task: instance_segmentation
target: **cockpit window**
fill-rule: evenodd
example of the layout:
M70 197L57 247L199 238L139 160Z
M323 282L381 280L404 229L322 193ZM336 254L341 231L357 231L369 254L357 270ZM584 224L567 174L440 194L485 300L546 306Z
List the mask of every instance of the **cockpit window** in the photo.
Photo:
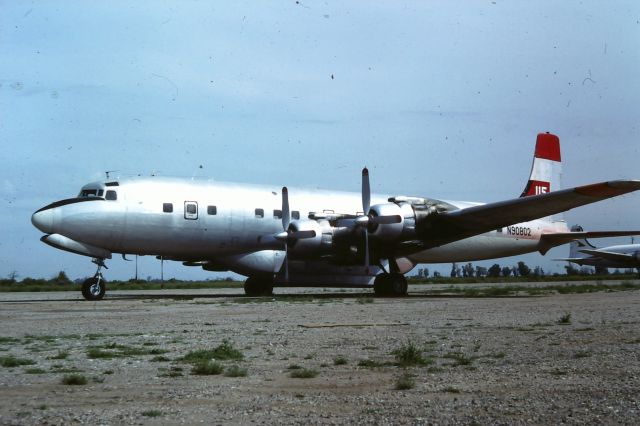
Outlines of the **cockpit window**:
M117 192L112 190L107 190L106 193L106 200L117 200Z
M79 197L84 197L97 196L97 189L85 189L80 192Z

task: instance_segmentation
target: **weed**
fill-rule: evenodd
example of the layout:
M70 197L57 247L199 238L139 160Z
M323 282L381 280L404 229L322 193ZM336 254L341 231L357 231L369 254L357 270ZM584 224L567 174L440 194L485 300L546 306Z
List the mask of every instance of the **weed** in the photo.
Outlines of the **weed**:
M48 407L46 404L42 404L36 407L40 410L44 410L48 409Z
M35 364L35 361L28 359L22 358L18 358L12 355L0 357L0 364L4 367L10 367L8 368L24 365L31 365Z
M246 368L242 368L236 365L235 365L228 368L227 369L224 374L227 377L246 377L247 375L247 370Z
M288 366L287 369L292 370L298 370L303 368L299 365L295 364L292 364Z
M315 353L311 353L307 355L303 358L306 360L310 360L315 358L317 354Z
M420 365L428 365L433 364L433 360L429 358L424 358L421 351L412 341L408 341L406 344L395 350L391 352L395 356L398 366L405 367Z
M370 304L374 303L374 299L371 297L360 297L356 299L357 303L362 304Z
M358 362L358 366L363 367L372 368L376 368L384 366L385 364L381 362L375 360L369 359L364 359L366 360L361 360Z
M112 370L105 370L102 374L106 375L110 375L114 373Z
M303 369L299 369L293 370L290 372L290 377L293 378L302 378L300 379L308 378L312 378L316 377L319 373L317 370L304 368Z
M570 324L571 322L571 313L568 312L563 315L563 317L562 315L558 321L558 324L565 325Z
M454 387L450 386L449 386L445 388L444 387L443 392L449 393L453 393L457 394L461 392L460 390Z
M586 358L591 356L592 355L591 352L587 351L578 351L573 354L573 358L577 359L582 358Z
M13 344L18 343L19 339L13 337L1 336L0 337L0 344Z
M158 355L150 359L151 362L166 362L170 361L170 359L162 355Z
M66 375L62 378L61 383L65 385L83 385L87 384L87 380L86 377L80 374L69 374L71 375Z
M94 383L102 383L106 380L105 379L104 377L95 376L91 378Z
M206 361L201 361L195 364L192 369L191 374L196 375L217 375L223 373L223 366L215 361L208 360Z
M196 363L213 359L222 360L241 360L245 357L241 352L234 348L230 342L224 339L223 343L214 349L203 349L190 352L180 359L183 361L189 363Z
M69 352L67 351L57 351L59 352L55 355L48 358L50 359L55 360L60 360L65 359L69 356Z
M348 361L344 356L339 356L333 359L333 361L334 365L345 365L349 362Z
M42 369L37 367L32 367L34 368L29 368L25 369L25 373L28 374L42 374L46 373L46 371Z
M415 387L415 380L413 375L409 373L405 373L399 377L396 381L395 388L397 390L407 390L411 389Z
M505 352L499 352L489 355L491 358L500 359L505 358L506 354Z
M141 415L147 417L158 417L163 415L163 413L159 410L155 410L147 410L142 412Z
M443 356L445 358L452 359L454 362L453 366L470 366L475 358L473 357L468 357L462 353L460 352L450 352L452 353L448 353Z

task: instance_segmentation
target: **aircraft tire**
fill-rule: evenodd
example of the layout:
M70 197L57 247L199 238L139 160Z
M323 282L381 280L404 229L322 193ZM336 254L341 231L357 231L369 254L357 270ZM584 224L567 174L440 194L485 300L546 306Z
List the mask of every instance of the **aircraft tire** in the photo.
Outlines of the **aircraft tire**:
M386 273L381 274L377 275L374 281L374 292L376 296L383 297L389 295L389 287L390 275Z
M84 281L82 285L82 293L83 297L87 300L92 301L102 300L105 294L106 290L106 281L100 277L93 277Z
M392 273L394 274L390 274L389 285L389 294L394 297L401 297L407 295L408 285L406 278L402 274L396 273Z
M268 278L258 277L248 277L244 284L244 290L246 295L252 297L265 296L269 296L273 294L273 284Z

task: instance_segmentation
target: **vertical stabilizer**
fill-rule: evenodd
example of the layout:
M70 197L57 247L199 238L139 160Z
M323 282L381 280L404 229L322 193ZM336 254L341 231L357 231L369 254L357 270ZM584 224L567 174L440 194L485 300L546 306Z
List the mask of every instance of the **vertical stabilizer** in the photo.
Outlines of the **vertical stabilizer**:
M547 193L553 190L561 189L560 181L561 175L561 159L559 138L552 134L548 133L541 133L537 135L536 145L532 167L529 179L525 188L521 195L523 197Z
M588 256L579 250L588 249L595 249L596 247L591 244L588 240L584 239L575 240L570 243L569 258L576 259L587 257ZM571 232L584 232L583 228L579 225L575 225L571 227Z

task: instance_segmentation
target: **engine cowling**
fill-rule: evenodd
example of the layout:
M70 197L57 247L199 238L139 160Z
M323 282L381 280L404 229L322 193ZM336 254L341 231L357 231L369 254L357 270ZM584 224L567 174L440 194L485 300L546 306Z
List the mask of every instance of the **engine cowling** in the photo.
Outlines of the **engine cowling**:
M294 220L289 225L288 231L294 233L300 231L315 231L315 236L307 238L295 239L289 242L289 254L295 258L303 258L309 256L314 256L331 254L333 230L328 221L324 220L308 220Z
M411 236L415 231L415 212L411 205L406 203L385 203L371 206L369 213L369 222L366 229L371 237L380 241L389 242L397 241L402 238ZM393 223L377 223L375 217L397 217L399 220Z

